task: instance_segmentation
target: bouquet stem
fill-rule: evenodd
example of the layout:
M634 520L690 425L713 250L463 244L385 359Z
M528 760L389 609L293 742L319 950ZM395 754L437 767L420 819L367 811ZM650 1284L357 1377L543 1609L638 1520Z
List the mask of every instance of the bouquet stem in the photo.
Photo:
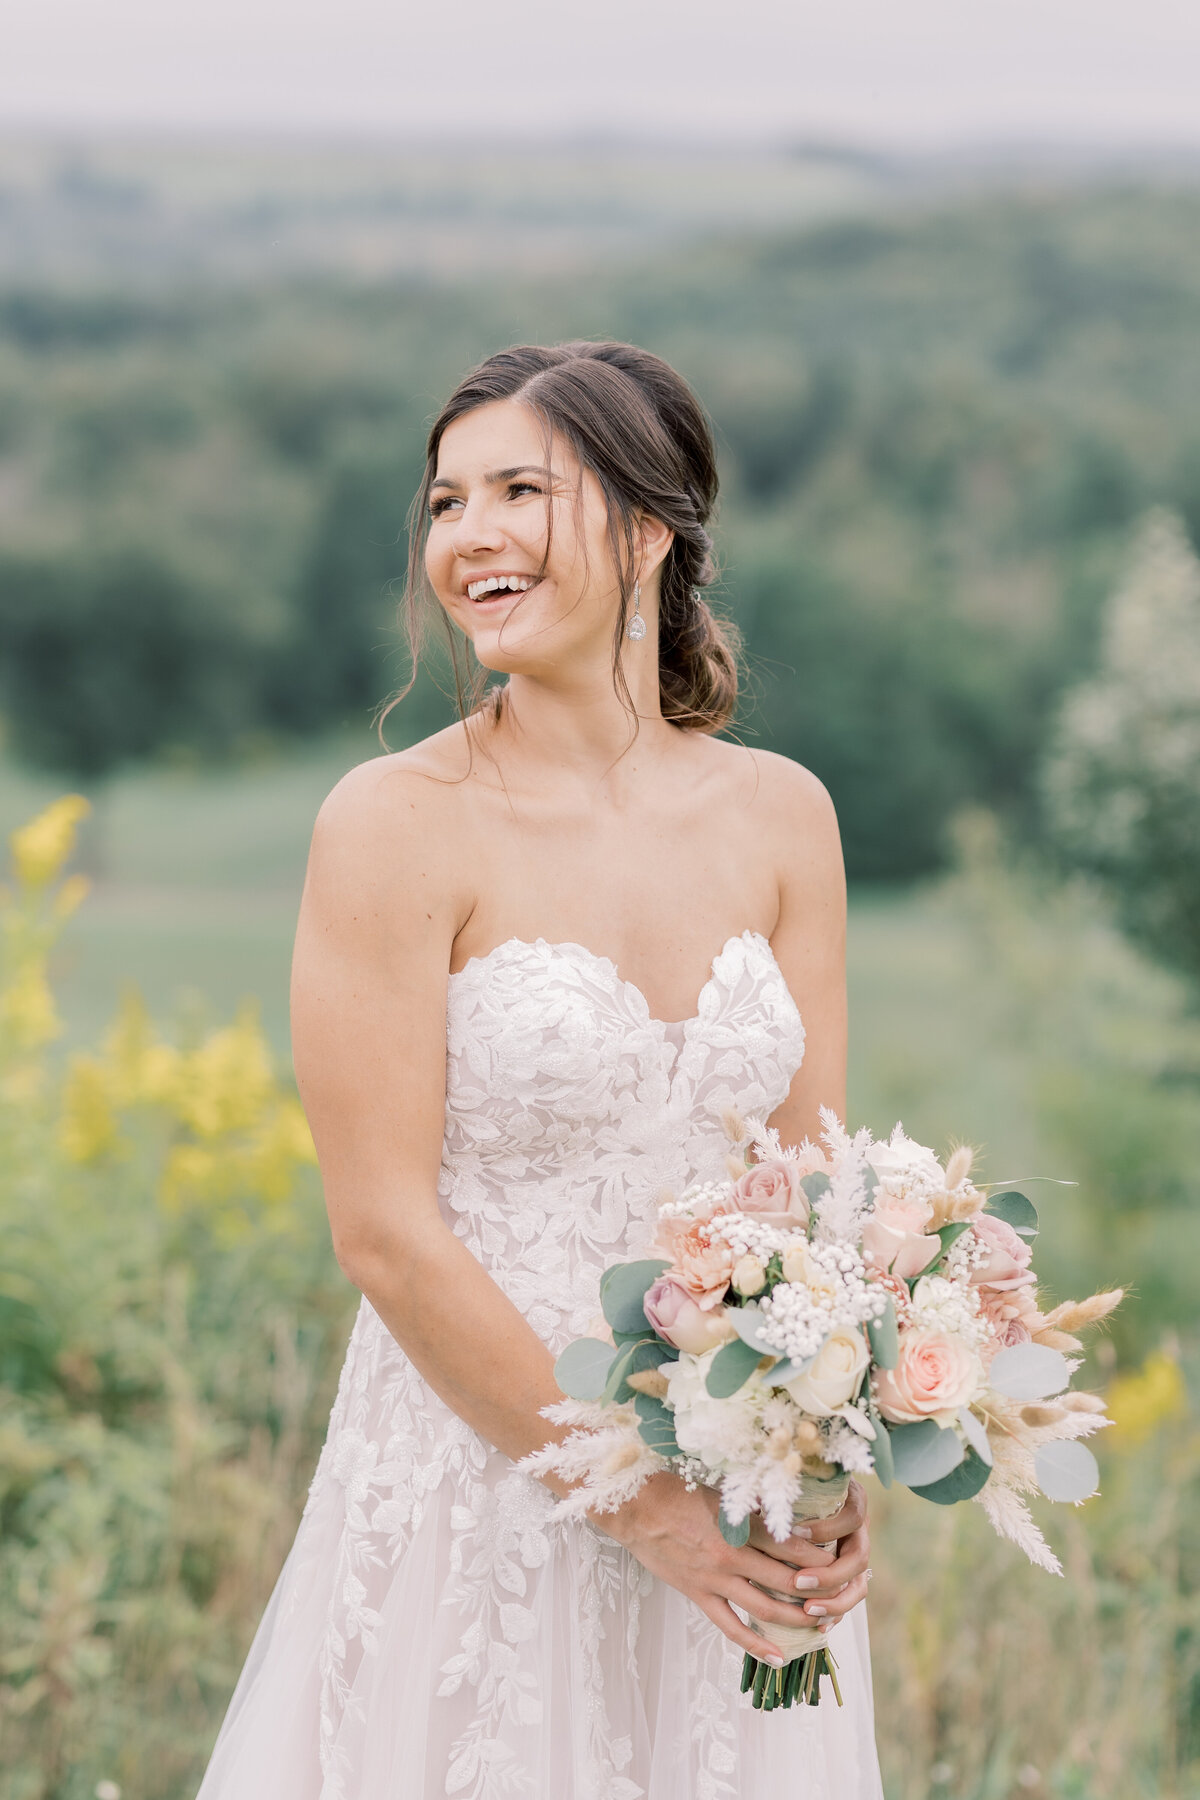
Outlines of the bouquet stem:
M822 1679L828 1675L838 1706L843 1704L833 1656L820 1629L807 1623L793 1627L765 1627L751 1616L751 1627L760 1635L769 1635L784 1653L786 1660L781 1670L746 1653L743 1664L741 1692L750 1692L753 1707L766 1711L799 1703L815 1705L820 1701ZM793 1509L794 1524L832 1517L845 1504L850 1476L840 1469L826 1478L805 1478L804 1490ZM764 1588L771 1596L802 1608L803 1598Z

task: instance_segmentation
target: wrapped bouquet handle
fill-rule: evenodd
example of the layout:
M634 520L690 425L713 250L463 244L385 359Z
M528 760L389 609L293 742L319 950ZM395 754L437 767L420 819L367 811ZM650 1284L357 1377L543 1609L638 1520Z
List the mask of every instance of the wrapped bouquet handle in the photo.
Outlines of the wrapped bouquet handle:
M784 1653L784 1666L781 1670L746 1653L743 1664L741 1691L751 1693L754 1706L764 1711L800 1702L819 1703L821 1678L828 1674L839 1706L842 1702L834 1662L824 1631L807 1623L795 1626L770 1626L770 1640ZM840 1470L825 1480L805 1475L804 1490L793 1506L793 1524L833 1517L846 1503L850 1479L847 1471ZM762 1587L772 1597L801 1608L805 1601L796 1595ZM748 1622L757 1635L767 1637L767 1629L751 1615Z

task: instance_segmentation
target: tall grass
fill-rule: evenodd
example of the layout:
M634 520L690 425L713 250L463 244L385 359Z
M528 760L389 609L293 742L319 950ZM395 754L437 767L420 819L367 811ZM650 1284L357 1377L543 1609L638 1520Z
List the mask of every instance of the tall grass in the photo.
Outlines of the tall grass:
M7 1800L85 1800L118 1787L125 1800L189 1800L262 1606L290 1541L322 1434L353 1301L330 1258L308 1136L251 1011L216 1029L186 1024L168 1040L130 1000L96 1049L62 1058L46 959L83 891L61 874L77 819L61 804L16 839L16 883L0 907L0 1526L0 1790ZM860 905L853 972L856 1113L885 1128L896 1117L941 1146L952 1131L983 1141L991 1175L1076 1176L1080 1186L1037 1189L1045 1223L1038 1266L1060 1297L1126 1278L1136 1289L1093 1375L1109 1385L1116 1428L1102 1436L1103 1497L1044 1521L1068 1569L1062 1582L1026 1566L970 1506L945 1511L875 1489L872 1621L880 1746L889 1800L1000 1800L1027 1794L1082 1800L1175 1800L1200 1792L1200 1533L1197 1529L1200 1441L1180 1373L1191 1357L1200 1034L1180 988L1132 955L1083 895L1015 869L987 820L965 823L957 875L915 900Z

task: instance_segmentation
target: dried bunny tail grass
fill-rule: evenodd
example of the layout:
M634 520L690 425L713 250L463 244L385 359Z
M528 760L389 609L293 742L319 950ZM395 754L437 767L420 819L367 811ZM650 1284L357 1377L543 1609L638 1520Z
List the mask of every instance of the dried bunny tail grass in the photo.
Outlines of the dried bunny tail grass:
M1065 1301L1044 1316L1046 1324L1061 1331L1072 1333L1098 1322L1110 1314L1120 1303L1124 1296L1124 1288L1098 1293L1081 1302Z
M1104 1414L1108 1404L1102 1396L1085 1390L1075 1391L1062 1395L1061 1404L1070 1411L1094 1414Z
M975 1152L972 1146L960 1144L956 1146L946 1164L945 1181L947 1189L957 1188L969 1176L974 1160Z
M1052 1327L1044 1325L1031 1333L1033 1341L1040 1345L1067 1352L1080 1350L1083 1346L1077 1337Z
M968 1183L964 1184L954 1184L954 1191L947 1191L932 1196L932 1214L929 1229L936 1231L946 1224L961 1222L974 1218L982 1209L986 1198L983 1192ZM952 1187L947 1176L947 1190Z
M660 1368L653 1368L625 1376L627 1385L636 1391L653 1398L664 1399L670 1389L667 1378Z
M1024 1424L1036 1429L1042 1429L1058 1423L1066 1417L1066 1410L1060 1403L1034 1403L1023 1406L1020 1415Z
M731 1154L725 1158L726 1171L733 1180L738 1180L747 1172L748 1166L744 1158Z
M732 1106L724 1109L720 1115L722 1126L731 1144L739 1147L748 1141L750 1134L746 1122L738 1110Z

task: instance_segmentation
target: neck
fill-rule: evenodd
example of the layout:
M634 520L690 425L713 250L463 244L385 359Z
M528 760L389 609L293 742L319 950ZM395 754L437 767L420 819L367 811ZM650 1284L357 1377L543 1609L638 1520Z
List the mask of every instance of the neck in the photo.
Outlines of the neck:
M655 637L649 634L640 643L623 648L622 665L631 701L626 701L615 685L610 659L564 674L559 670L514 674L509 678L504 708L494 736L495 747L508 762L546 768L589 781L635 776L638 765L665 750L677 731L662 717Z

